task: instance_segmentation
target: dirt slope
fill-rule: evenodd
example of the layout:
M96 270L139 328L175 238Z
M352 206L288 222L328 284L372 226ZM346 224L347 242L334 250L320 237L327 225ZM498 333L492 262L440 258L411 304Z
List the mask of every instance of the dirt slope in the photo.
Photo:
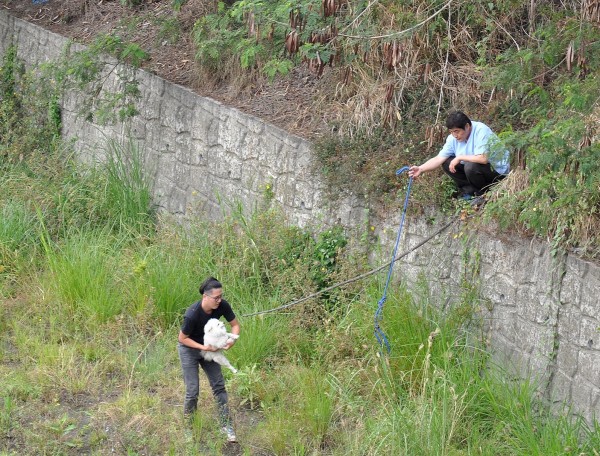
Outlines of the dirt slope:
M224 85L209 87L199 81L194 61L194 52L191 34L194 24L198 18L212 11L217 3L213 0L187 0L178 12L174 11L172 0L147 0L137 7L124 6L121 0L48 0L43 3L33 3L41 0L2 0L1 6L17 17L82 43L90 42L96 35L114 32L125 40L139 44L150 55L150 59L143 64L144 68L170 81L190 88L200 95L210 97L248 113L258 116L293 133L309 138L319 135L326 127L314 110L313 98L319 83L305 68L297 68L286 78L270 84L261 83L244 89ZM177 28L168 26L177 17Z

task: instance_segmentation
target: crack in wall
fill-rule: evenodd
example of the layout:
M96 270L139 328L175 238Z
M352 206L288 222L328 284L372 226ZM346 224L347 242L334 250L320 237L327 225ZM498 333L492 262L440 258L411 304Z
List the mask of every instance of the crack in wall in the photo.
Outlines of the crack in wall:
M553 317L553 321L551 325L551 343L547 366L545 372L546 380L541 392L544 399L548 403L552 402L551 396L554 379L558 369L558 365L557 360L560 347L560 320L562 305L560 298L563 284L566 273L567 253L565 252L552 257L552 265L550 290L551 304L556 306Z

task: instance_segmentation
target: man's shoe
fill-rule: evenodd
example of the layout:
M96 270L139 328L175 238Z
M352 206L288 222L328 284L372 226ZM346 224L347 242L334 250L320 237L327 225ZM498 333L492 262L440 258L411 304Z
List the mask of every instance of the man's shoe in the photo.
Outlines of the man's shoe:
M222 427L221 431L225 434L226 434L228 443L229 442L237 442L237 438L232 426L231 425L227 425L227 426Z
M479 196L475 196L473 199L469 200L469 205L470 203L473 207L478 209L479 208L483 206L486 202L485 196L481 195L477 195Z

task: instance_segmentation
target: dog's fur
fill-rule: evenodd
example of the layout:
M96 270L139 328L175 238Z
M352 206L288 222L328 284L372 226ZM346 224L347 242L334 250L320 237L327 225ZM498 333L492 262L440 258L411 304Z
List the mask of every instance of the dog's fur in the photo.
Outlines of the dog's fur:
M224 324L224 323L217 319L211 318L206 324L204 328L204 344L212 346L220 350L214 352L210 351L201 350L202 355L205 360L214 361L221 365L229 368L234 374L238 371L234 368L226 357L223 349L230 341L238 339L239 335L228 333Z

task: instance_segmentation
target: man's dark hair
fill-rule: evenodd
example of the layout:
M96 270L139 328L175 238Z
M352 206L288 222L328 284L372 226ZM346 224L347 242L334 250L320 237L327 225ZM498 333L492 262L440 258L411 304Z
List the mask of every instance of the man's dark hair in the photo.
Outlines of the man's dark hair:
M207 277L202 283L199 288L199 290L200 294L204 294L211 290L215 289L219 289L223 287L221 284L216 278L212 277Z
M449 130L458 128L464 130L467 124L472 125L471 121L468 116L461 111L454 111L449 114L446 120L446 126Z

